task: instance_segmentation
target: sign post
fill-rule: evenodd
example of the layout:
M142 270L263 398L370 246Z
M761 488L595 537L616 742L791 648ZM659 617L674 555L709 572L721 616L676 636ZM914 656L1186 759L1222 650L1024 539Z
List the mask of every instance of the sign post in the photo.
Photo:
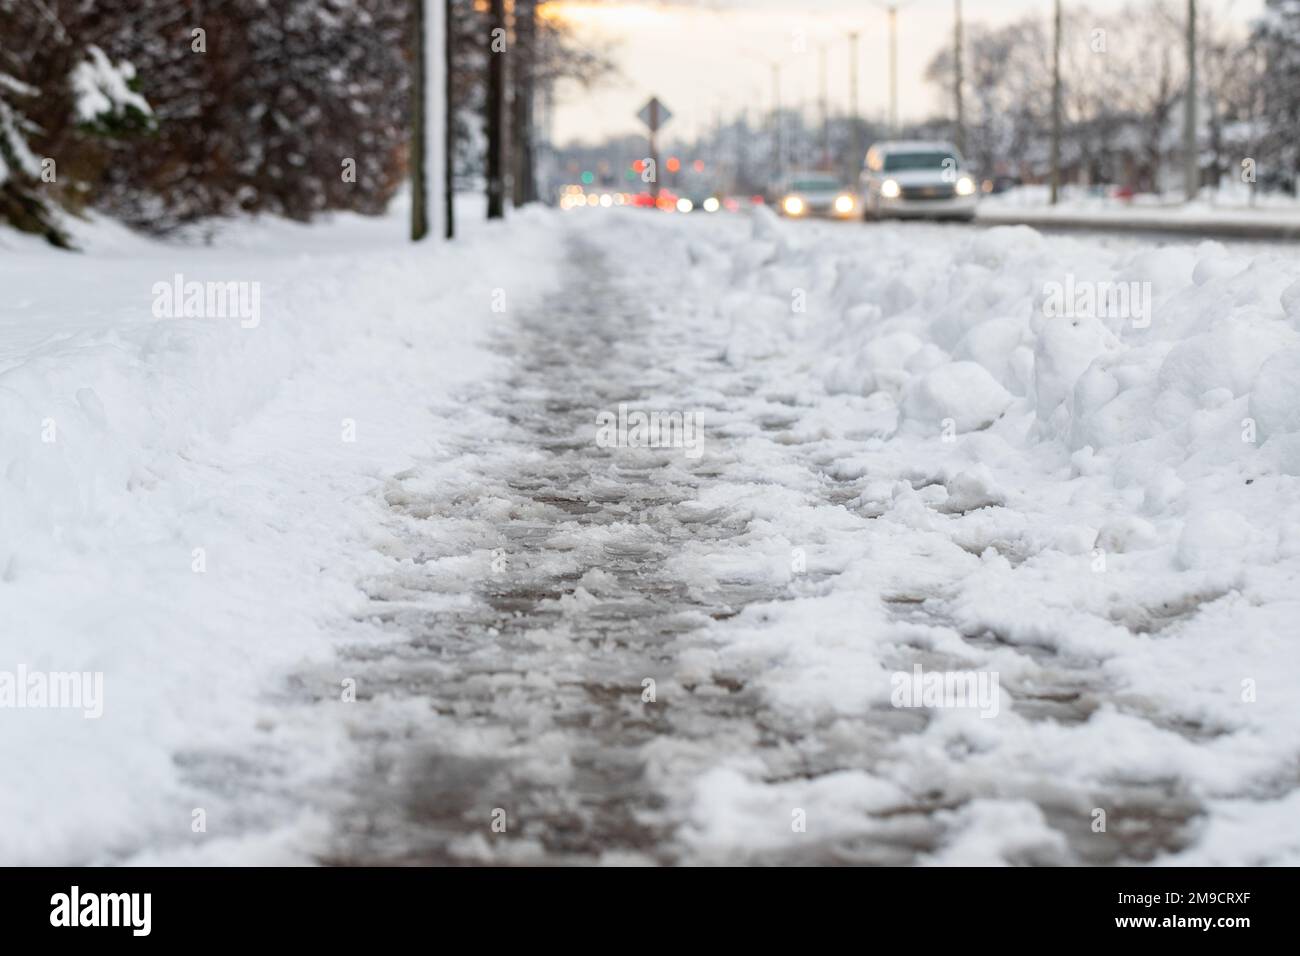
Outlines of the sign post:
M649 157L651 164L652 179L650 183L651 187L651 196L657 201L659 194L659 158L657 142L657 133L660 127L670 119L672 114L657 98L653 96L637 114L638 118L649 128Z

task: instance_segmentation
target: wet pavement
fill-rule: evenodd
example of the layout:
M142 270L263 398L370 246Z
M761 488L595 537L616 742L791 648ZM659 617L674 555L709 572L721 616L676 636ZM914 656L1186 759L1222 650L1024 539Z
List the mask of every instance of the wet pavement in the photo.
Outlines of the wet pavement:
M752 600L779 597L767 585L740 577L706 593L665 566L665 559L686 540L723 546L746 531L745 517L693 506L699 491L725 469L726 452L716 448L694 459L681 448L598 447L596 413L619 408L699 412L709 428L720 426L720 394L681 395L680 384L704 379L721 364L718 346L683 328L670 333L650 321L635 282L589 278L602 254L591 246L575 245L573 259L587 264L583 280L519 323L503 348L514 358L514 373L486 399L527 452L525 464L502 475L476 474L472 490L457 488L450 497L397 490L389 495L392 507L420 517L465 515L488 567L467 601L450 608L431 609L401 581L402 601L378 600L366 615L411 639L378 652L356 649L358 686L428 704L428 715L395 734L387 712L360 733L377 761L351 808L335 859L354 862L467 862L486 854L504 825L518 859L575 862L623 853L659 862L679 862L671 780L649 768L646 751L666 736L744 750L782 733L764 724L760 702L737 680L694 686L676 680L676 663L704 622L733 616ZM445 577L434 570L419 586L446 596L468 586L462 569L456 565ZM457 553L432 537L417 544L425 568ZM490 459L489 449L468 447L467 460Z

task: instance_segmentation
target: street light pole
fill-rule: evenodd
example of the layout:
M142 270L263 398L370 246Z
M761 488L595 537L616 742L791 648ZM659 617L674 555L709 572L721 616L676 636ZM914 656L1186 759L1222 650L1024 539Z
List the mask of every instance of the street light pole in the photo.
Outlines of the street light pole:
M783 173L784 155L781 114L781 72L783 64L781 60L770 58L760 53L747 49L742 49L742 52L760 62L766 63L771 70L772 92L772 110L770 122L770 130L773 142L773 156L774 176L778 181Z
M890 103L889 122L891 134L896 136L898 131L897 82L897 5L891 4L888 8L890 39L889 57L890 73L889 89L890 93Z
M830 153L828 89L827 52L826 44L822 43L819 47L819 106L821 129L821 163L823 167L829 169L830 165Z
M1062 92L1061 83L1061 35L1062 23L1061 0L1054 0L1053 63L1051 150L1050 158L1051 172L1050 204L1056 205L1059 199L1060 183L1060 164Z
M854 152L854 165L862 163L862 148L860 134L860 126L858 100L858 42L859 34L856 30L849 33L850 50L849 63L849 107L851 127L851 135Z
M776 61L771 63L773 87L773 135L775 176L778 181L783 174L783 153L781 111L780 80L781 64Z
M898 82L897 17L898 11L910 1L902 2L895 0L876 0L877 5L882 7L887 11L889 26L889 69L890 73L889 90L890 101L889 112L889 124L891 135L897 135L899 123L898 114Z
M963 28L961 0L955 0L954 51L954 85L955 107L955 144L959 153L965 154L965 135L963 101Z

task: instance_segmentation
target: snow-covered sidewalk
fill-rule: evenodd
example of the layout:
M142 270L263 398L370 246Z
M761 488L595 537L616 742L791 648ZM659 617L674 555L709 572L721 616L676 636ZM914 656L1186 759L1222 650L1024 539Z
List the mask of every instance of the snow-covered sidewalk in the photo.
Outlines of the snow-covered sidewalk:
M0 758L11 771L0 789L0 861L7 863L110 862L141 849L196 841L194 810L204 810L212 837L241 829L217 810L217 795L250 778L291 790L295 774L316 773L332 762L330 726L315 728L309 741L287 740L273 701L289 698L284 678L306 661L332 659L343 622L361 600L360 578L388 564L378 534L383 481L417 456L436 453L444 420L458 416L457 389L490 375L500 362L481 346L513 310L548 290L555 274L550 217L521 215L506 229L468 222L469 236L453 246L407 244L402 209L379 221L347 215L311 228L276 221L230 227L208 248L143 241L102 222L85 233L86 254L62 254L6 234L0 266L0 673L102 673L102 717L87 720L79 708L0 708ZM178 274L183 284L239 282L252 309L201 318L164 318ZM243 798L239 811L254 820L267 808Z
M65 259L30 251L7 257L0 348L0 604L7 669L103 672L103 717L67 710L1 711L0 756L26 769L0 796L0 854L15 861L447 861L1076 863L1300 863L1297 577L1300 560L1300 267L1292 259L1205 243L1164 246L1043 236L1026 227L869 226L595 210L525 215L446 250L408 249L393 224L346 219L325 230L262 226L239 248L90 253L70 281ZM150 288L184 277L262 281L261 322L153 318ZM597 424L621 405L703 423L701 451L606 442ZM192 832L193 810L206 810L207 833Z

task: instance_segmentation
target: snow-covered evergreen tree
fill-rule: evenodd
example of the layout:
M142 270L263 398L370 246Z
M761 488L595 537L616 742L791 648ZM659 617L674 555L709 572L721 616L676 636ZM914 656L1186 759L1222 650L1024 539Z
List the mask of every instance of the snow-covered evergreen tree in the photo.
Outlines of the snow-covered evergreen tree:
M66 22L46 0L0 0L0 37L8 41L0 45L0 219L24 231L37 232L59 246L67 243L55 211L60 204L75 205L81 191L91 186L86 180L84 154L95 150L69 149L79 139L88 145L95 139L151 129L153 121L149 104L135 89L135 72L130 62L112 62L99 47L78 39L84 10L70 14Z
M37 6L8 0L0 0L0 220L26 231L43 234L57 244L65 244L64 236L55 224L50 203L40 189L41 161L30 145L31 138L40 132L40 127L30 116L31 106L41 104L42 90L30 80L31 55L12 42L11 38L28 35L37 14Z
M75 102L76 120L85 127L109 133L149 128L153 126L152 111L148 103L135 89L136 70L128 60L113 64L99 47L92 44L86 47L86 58L75 66L70 76Z
M21 100L39 96L38 90L6 73L0 71L0 187L19 177L37 177L40 171L39 160L32 152L27 142L27 137L34 127L21 110Z

